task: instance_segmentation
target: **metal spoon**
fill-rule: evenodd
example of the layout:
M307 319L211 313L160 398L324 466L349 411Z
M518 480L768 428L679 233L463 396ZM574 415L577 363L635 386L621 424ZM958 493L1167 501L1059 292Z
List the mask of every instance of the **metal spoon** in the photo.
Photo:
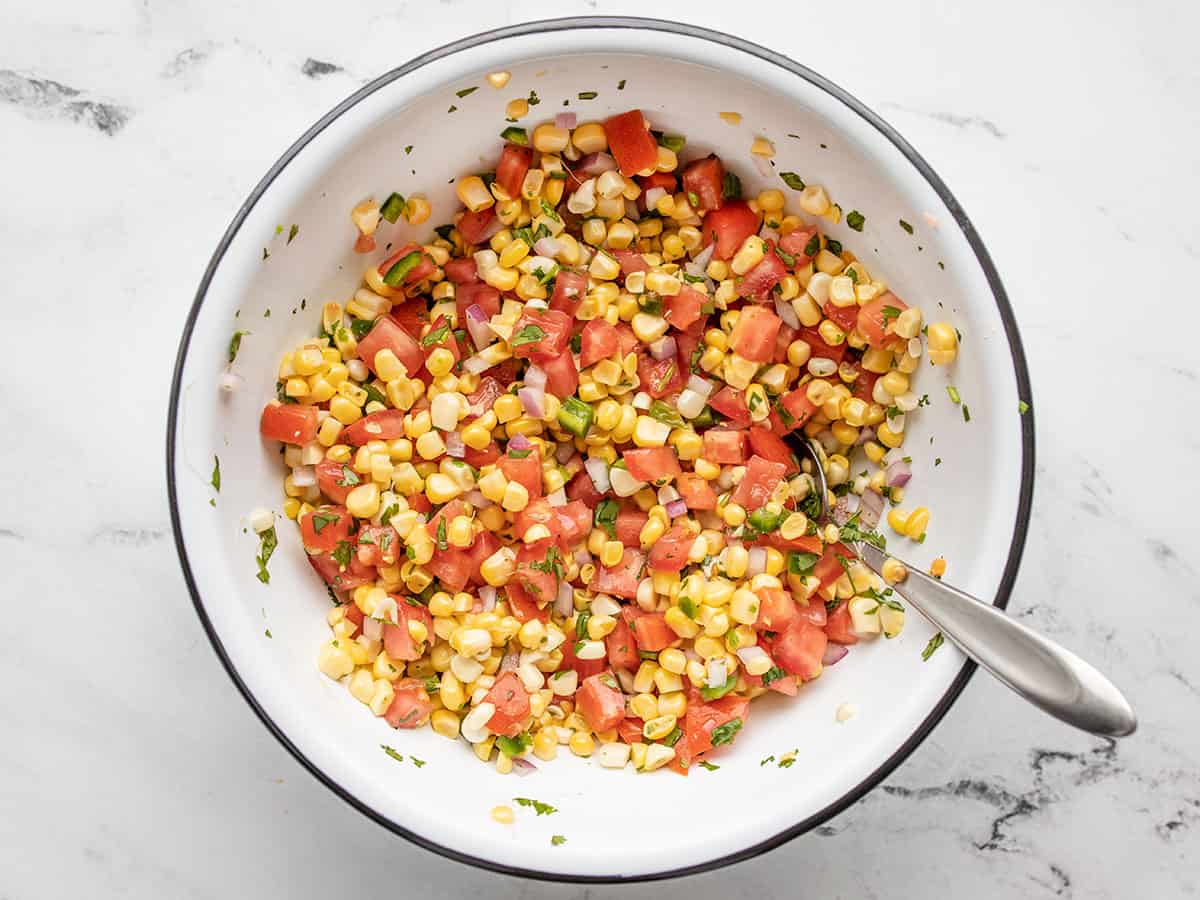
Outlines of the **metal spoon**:
M878 574L889 556L905 565L909 573L901 588L892 588L942 632L961 651L1018 694L1064 722L1097 735L1117 737L1131 735L1137 727L1136 715L1120 690L1099 671L1069 651L1014 620L995 607L926 574L892 555L862 541L850 544L863 563ZM820 495L823 519L829 515L827 486L820 456L807 440L789 435L789 445L812 463L812 477Z

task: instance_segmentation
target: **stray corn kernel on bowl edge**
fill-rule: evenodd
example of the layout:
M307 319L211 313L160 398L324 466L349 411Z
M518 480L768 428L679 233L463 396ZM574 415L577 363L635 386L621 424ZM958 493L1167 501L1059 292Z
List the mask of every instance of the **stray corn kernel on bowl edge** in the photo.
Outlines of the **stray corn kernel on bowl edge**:
M1014 581L1028 521L1033 473L1032 396L1015 320L986 250L948 189L900 136L852 97L800 65L761 47L691 26L640 19L588 18L539 22L474 36L428 53L368 84L321 119L283 155L242 206L212 257L186 324L174 377L168 425L168 488L177 547L198 614L230 676L271 731L312 773L359 810L412 841L454 859L528 877L585 881L652 879L700 871L753 856L808 830L854 802L897 766L938 722L973 671L950 645L922 659L933 631L914 613L900 637L856 650L855 665L835 668L803 687L803 702L762 699L734 744L688 775L618 771L566 753L523 779L479 763L468 747L429 730L395 731L317 669L314 650L328 639L329 596L307 563L295 531L282 521L266 584L260 580L252 509L281 510L279 448L258 435L261 405L274 394L279 355L313 333L314 308L351 295L363 275L346 212L364 197L419 192L432 208L428 223L398 226L395 240L421 241L458 206L453 179L490 167L511 100L537 98L536 121L568 109L585 121L640 107L657 128L687 136L687 158L718 151L751 193L771 187L790 192L780 172L821 183L856 223L822 224L823 231L844 241L900 295L938 312L961 332L962 351L953 365L921 370L919 387L931 398L905 439L931 522L922 545L889 536L896 551L923 566L945 557L954 583L1003 607ZM774 149L768 165L753 162L765 139ZM492 817L498 805L514 809L512 825ZM229 364L231 337L242 331L235 363ZM858 714L839 723L838 710L849 704ZM544 815L517 796L555 808Z

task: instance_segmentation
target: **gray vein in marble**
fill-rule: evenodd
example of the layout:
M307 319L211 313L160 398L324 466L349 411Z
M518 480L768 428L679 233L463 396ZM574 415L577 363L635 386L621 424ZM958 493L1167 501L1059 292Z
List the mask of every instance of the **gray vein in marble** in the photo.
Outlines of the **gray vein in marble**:
M163 540L167 537L167 530L163 528L136 528L120 526L107 526L99 529L91 534L88 539L88 545L110 544L112 545L142 547Z
M343 67L333 63L317 60L310 57L305 60L301 67L301 72L306 76L310 78L316 79L327 75L339 73L344 71Z
M1200 800L1189 798L1185 798L1184 804L1172 818L1156 826L1156 832L1163 840L1170 841L1179 837L1193 825L1200 822Z
M129 109L113 103L83 98L80 90L52 80L37 78L6 69L0 69L0 100L36 113L52 115L89 126L108 136L116 135L127 123L132 113Z
M24 541L25 537L19 533L9 528L0 528L0 540Z
M884 102L882 107L932 119L959 129L979 129L989 134L996 139L1003 140L1007 138L1007 133L1003 131L991 120L980 116L962 114L949 111L917 109L900 104L889 102Z
M1192 571L1192 567L1182 558L1172 546L1158 538L1149 538L1147 543L1154 561L1165 568L1181 568L1187 571Z
M208 59L216 45L209 43L200 46L188 48L178 53L163 69L163 77L168 78L177 77Z

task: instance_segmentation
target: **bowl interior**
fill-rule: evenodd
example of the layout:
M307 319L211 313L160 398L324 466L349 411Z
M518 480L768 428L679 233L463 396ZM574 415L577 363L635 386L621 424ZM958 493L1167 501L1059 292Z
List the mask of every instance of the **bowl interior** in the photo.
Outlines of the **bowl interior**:
M569 109L581 122L640 106L657 128L686 135L685 160L716 150L741 178L745 188L782 187L794 206L796 196L774 175L762 177L750 159L750 142L759 134L773 140L773 170L823 184L845 211L858 210L866 217L861 234L843 224L821 225L928 318L950 320L964 335L959 361L947 370L921 366L914 388L932 403L910 419L907 443L915 470L905 505L933 510L928 540L921 546L893 539L894 549L922 566L939 554L949 559L949 578L988 599L998 594L1020 517L1022 419L1013 356L991 285L952 212L910 159L882 131L823 88L772 62L694 34L596 27L510 34L424 61L403 76L383 81L319 125L277 167L239 214L212 271L185 342L173 435L173 475L180 544L204 612L224 657L268 721L313 766L352 800L421 840L496 866L569 877L638 877L691 867L747 852L852 796L917 735L962 671L963 659L950 645L923 663L920 654L933 632L914 612L901 636L853 647L849 657L804 688L798 701L758 701L734 746L713 759L719 771L697 769L688 778L618 772L563 754L528 777L502 776L477 761L464 743L451 743L427 730L395 732L314 667L331 601L304 556L291 522L281 521L269 586L255 579L257 543L245 515L255 506L281 507L279 450L261 442L257 416L273 393L278 356L317 328L320 304L349 298L366 266L378 262L384 244L427 239L433 225L449 220L456 174L492 169L505 125L505 104L515 96L540 100L521 124L528 126ZM381 227L381 251L368 257L353 254L349 208L366 196L423 193L434 206L427 225ZM552 804L558 812L538 817L532 809L517 807L517 824L493 823L488 810L523 796ZM217 391L234 329L248 331L233 368L245 381L232 396ZM842 725L833 715L844 701L858 705L860 714ZM787 769L761 760L798 749L796 763ZM508 70L512 80L501 91L488 86L485 75ZM223 487L218 495L209 485L214 455L220 457ZM954 384L971 411L949 402L946 384ZM737 126L718 117L719 111L741 113ZM398 763L380 748L391 745L406 758Z

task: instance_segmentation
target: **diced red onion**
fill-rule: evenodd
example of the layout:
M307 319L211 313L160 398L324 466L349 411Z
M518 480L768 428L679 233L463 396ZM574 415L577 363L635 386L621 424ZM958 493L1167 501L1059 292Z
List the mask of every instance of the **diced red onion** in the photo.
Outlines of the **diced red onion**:
M317 479L315 466L309 465L305 466L298 466L292 469L291 474L293 483L298 487L308 487L317 485Z
M747 575L751 577L765 572L766 560L766 548L757 546L751 548L748 553L749 558L747 571Z
M779 297L775 297L775 305L776 313L785 324L794 329L799 329L801 324L795 311L790 303Z
M496 340L496 336L490 327L487 313L477 304L473 304L466 309L466 326L472 340L478 350L482 350Z
M756 154L751 154L754 165L759 174L766 179L772 177L772 168L767 157Z
M222 373L219 382L219 388L226 393L232 393L240 388L243 382L242 378L231 371L227 370Z
M677 347L675 339L669 335L665 335L649 345L650 354L655 360L660 361L673 358L677 352Z
M681 499L676 499L666 504L664 508L667 513L672 519L680 516L686 515L687 511L687 507L685 501Z
M508 449L518 451L528 450L532 448L532 444L524 434L518 433L511 438L508 443Z
M585 462L585 469L595 488L601 494L607 493L611 487L608 465L604 460L594 457L589 457Z
M468 492L462 496L464 500L476 508L485 508L489 506L494 505L492 501L485 497L482 492L477 489Z
M715 658L708 661L707 670L706 685L710 688L714 688L723 686L728 678L726 662L724 658Z
M596 176L608 171L615 171L618 167L613 157L602 151L584 156L576 167L574 172L578 176L589 177Z
M646 191L644 195L645 204L648 210L652 210L656 208L659 200L667 195L667 191L661 187L655 187Z
M576 564L582 567L592 562L593 558L589 551L585 549L580 549L575 552L574 557Z
M520 655L519 650L513 649L504 655L499 668L501 672L514 671L520 666Z
M537 240L534 245L534 252L541 256L552 258L556 257L563 249L561 242L557 239L553 237L544 237Z
M745 647L741 647L735 652L744 665L749 665L755 661L765 658L770 661L770 657L762 647L755 645Z
M826 666L830 666L834 665L847 655L848 651L846 646L832 642L828 642L822 658L822 664Z
M540 419L545 415L544 403L545 399L545 392L543 388L535 388L527 386L519 389L518 397L526 413L533 418Z
M577 115L573 112L560 112L555 117L555 123L556 127L562 128L570 130L576 128Z
M477 593L482 605L482 612L488 612L494 610L497 603L497 592L496 588L489 585L486 585L479 588Z
M712 393L714 389L714 385L709 381L696 374L691 375L687 384L687 388L707 399Z
M568 502L563 488L559 488L545 497L550 506L555 507L565 506Z
M696 661L702 661L698 653L692 647L685 647L683 652L689 662Z
M481 234L479 244L487 242L492 237L507 227L497 216L493 216L486 226Z
M462 362L464 371L470 374L479 374L493 367L495 364L477 355L473 355Z
M841 525L845 524L849 519L851 515L851 511L849 505L848 494L837 498L837 502L830 511L830 517L836 524Z
M860 446L874 439L876 435L875 429L870 426L865 426L861 430L857 439L856 438L855 446Z
M869 489L862 494L860 506L860 522L869 529L875 528L879 523L883 513L884 501L881 495Z
M555 601L554 608L555 612L560 616L564 618L569 617L573 611L573 589L569 582L563 581L559 585Z
M536 365L530 365L523 376L523 380L526 387L544 390L547 382L547 375L545 371Z
M465 445L460 434L456 431L449 431L443 433L444 444L447 456L457 459L463 459L465 456Z
M521 757L515 757L511 760L513 768L513 773L520 777L525 777L532 774L537 771L536 766L529 761Z
M910 480L912 473L910 464L901 459L889 464L885 471L885 483L890 487L904 487Z
M625 199L625 213L626 217L635 222L640 221L641 213L635 201L627 199Z
M701 271L705 271L712 257L715 247L715 242L711 242L694 257L693 262L699 267Z
M372 640L381 640L383 631L383 621L369 616L363 618L363 635Z
M765 240L778 241L779 237L779 233L773 228L769 227L764 224L759 233L759 237Z
M564 442L556 446L554 455L557 462L561 464L566 464L575 454L575 449L572 444Z

